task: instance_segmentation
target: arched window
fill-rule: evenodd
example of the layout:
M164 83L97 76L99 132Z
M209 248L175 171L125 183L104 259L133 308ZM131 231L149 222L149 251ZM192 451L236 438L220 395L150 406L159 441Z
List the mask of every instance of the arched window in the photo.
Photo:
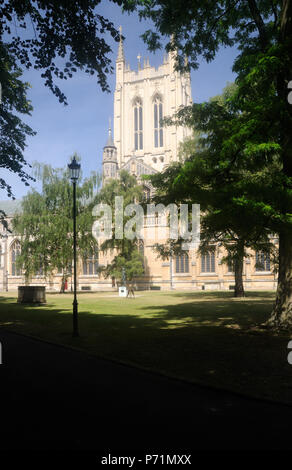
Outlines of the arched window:
M139 254L140 254L143 259L143 267L145 267L144 262L144 241L140 239L138 241L138 246L137 246Z
M188 254L183 254L181 255L177 255L176 258L176 266L175 264L176 269L176 273L188 273L189 271L189 258Z
M204 273L214 273L215 271L215 252L214 250L210 250L209 252L202 255L201 258L201 272Z
M160 97L156 97L154 101L154 146L157 147L162 147L163 145L163 131L162 127L163 111L163 105Z
M150 201L150 197L151 193L150 188L146 186L143 186L143 200L146 201Z
M44 270L43 265L40 265L37 271L36 270L36 275L39 276L44 276Z
M140 239L138 241L138 250L140 254L140 255L144 257L144 241Z
M111 177L114 178L116 177L116 166L113 162L113 164L111 164Z
M270 271L270 254L259 251L257 251L256 254L256 263L255 268L256 266L256 271Z
M227 267L227 272L230 273L234 273L235 271L235 259L231 250L228 250L228 254Z
M227 268L229 273L234 273L235 271L235 260L229 260L227 264Z
M138 98L134 103L134 146L135 150L139 150L143 149L143 108L141 99Z
M16 261L21 252L20 242L17 240L15 240L11 246L10 250L11 254L11 272L12 276L19 276L23 273L21 273L21 269L17 267L17 265Z
M94 252L90 252L86 253L84 258L83 259L83 275L94 275L98 274L98 252L96 249Z

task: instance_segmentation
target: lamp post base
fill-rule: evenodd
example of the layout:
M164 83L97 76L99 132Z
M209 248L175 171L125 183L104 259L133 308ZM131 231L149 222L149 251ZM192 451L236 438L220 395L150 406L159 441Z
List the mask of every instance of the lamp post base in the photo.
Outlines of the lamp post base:
M77 337L79 336L78 325L78 305L77 300L74 300L73 303L73 337Z

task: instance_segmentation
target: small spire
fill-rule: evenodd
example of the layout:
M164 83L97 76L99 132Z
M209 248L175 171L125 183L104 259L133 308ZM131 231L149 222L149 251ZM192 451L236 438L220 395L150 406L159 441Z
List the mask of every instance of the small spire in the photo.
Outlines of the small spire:
M109 122L108 137L106 144L106 147L113 147L114 145L113 139L112 137L111 122L111 118L109 118Z
M123 43L122 32L122 27L121 25L119 29L120 31L120 38L118 52L117 61L123 61L125 60L124 55Z

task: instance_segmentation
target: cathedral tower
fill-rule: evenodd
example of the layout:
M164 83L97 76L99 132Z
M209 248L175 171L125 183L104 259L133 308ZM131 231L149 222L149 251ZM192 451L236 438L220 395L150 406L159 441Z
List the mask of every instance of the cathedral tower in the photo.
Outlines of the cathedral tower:
M114 121L113 121L115 154L115 170L107 156L107 145L104 149L104 176L105 180L117 170L125 169L133 173L137 167L137 175L160 172L171 163L178 160L178 144L191 134L191 130L185 127L168 126L162 127L162 119L167 116L173 116L181 106L186 106L192 103L191 94L190 73L183 74L175 70L175 53L172 52L165 56L162 64L157 68L150 66L149 59L138 56L138 70L131 70L125 59L122 35L121 32L116 63L116 84L114 96Z

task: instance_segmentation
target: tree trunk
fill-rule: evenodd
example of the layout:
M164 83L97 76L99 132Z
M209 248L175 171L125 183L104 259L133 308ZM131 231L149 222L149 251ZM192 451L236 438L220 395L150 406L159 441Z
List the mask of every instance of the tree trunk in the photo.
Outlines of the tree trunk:
M243 283L243 264L244 258L243 254L238 254L238 257L235 258L234 263L235 284L234 296L237 297L244 297L245 295Z
M60 293L64 293L65 291L65 284L66 278L63 274L61 285Z
M270 318L267 323L269 326L281 328L292 328L292 233L285 233L279 235L279 268L278 283L276 297L276 301Z

